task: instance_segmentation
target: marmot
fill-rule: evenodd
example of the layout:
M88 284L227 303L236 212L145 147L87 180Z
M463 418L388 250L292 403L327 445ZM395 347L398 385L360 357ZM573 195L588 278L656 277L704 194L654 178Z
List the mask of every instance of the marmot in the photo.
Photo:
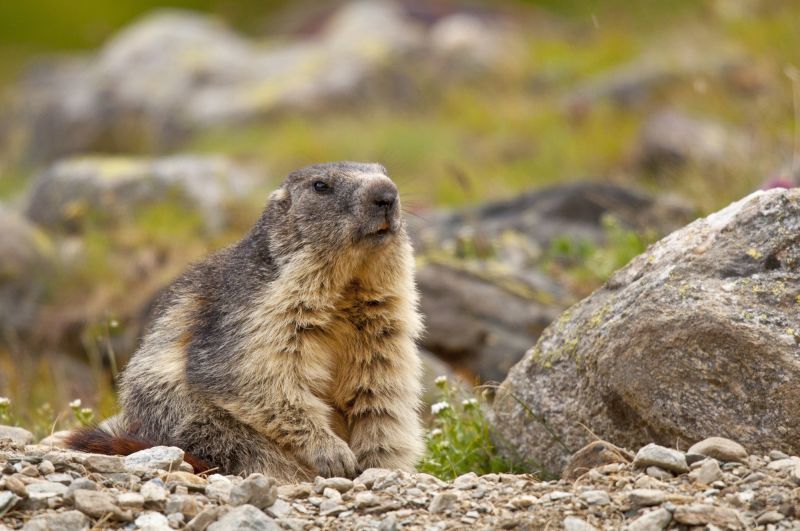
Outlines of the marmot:
M78 431L69 439L72 449L123 454L154 445L174 445L186 450L196 468L207 466L227 474L265 473L283 481L309 480L316 475L351 477L370 467L412 470L424 449L419 418L420 364L415 342L422 329L414 278L412 249L402 218L397 188L382 165L348 162L312 165L291 173L271 196L257 223L242 240L189 268L163 295L141 345L122 374L120 383L121 415L114 434L99 429Z

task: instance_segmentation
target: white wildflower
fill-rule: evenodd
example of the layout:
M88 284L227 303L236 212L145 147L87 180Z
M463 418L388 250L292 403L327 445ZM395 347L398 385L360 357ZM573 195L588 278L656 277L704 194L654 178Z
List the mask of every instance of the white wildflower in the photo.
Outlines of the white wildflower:
M5 397L0 397L0 407L5 407L9 406L11 402L9 398Z
M432 404L431 411L433 415L438 415L442 412L452 407L448 402L442 401Z
M462 406L467 409L475 408L479 405L477 399L473 398L469 398L462 401Z
M77 409L81 407L82 404L81 399L75 399L69 403L69 407L73 409Z
M430 431L429 436L433 438L434 437L442 436L443 432L441 429L437 428Z

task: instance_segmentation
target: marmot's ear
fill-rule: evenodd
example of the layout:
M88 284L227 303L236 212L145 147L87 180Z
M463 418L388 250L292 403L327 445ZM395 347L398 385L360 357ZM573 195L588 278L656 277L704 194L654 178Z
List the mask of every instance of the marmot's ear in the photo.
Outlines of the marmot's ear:
M274 204L272 203L278 204L284 208L288 208L291 204L291 200L289 192L285 188L281 187L272 192L269 197L269 204Z

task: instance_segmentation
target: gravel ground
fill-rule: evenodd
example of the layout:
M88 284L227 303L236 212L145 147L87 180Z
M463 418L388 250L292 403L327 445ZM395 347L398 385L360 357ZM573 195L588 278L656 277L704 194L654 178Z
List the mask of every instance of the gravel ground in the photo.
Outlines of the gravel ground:
M73 530L93 528L223 530L227 529L302 530L313 529L408 530L470 529L563 529L572 530L613 529L652 530L669 528L692 529L800 529L800 458L772 451L768 456L748 455L740 445L724 439L714 439L697 445L685 453L651 444L639 450L632 462L604 464L575 474L576 481L540 481L529 475L492 474L479 477L470 472L448 483L429 475L370 468L354 480L342 478L318 479L313 483L278 485L271 479L257 473L247 478L217 475L199 476L192 474L179 448L157 447L126 457L84 454L41 445L0 442L0 529Z

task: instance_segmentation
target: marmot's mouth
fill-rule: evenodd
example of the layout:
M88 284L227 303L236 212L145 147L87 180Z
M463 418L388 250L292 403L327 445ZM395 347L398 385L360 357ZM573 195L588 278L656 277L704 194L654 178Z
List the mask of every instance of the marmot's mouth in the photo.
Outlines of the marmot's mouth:
M367 234L372 240L379 241L383 241L383 239L389 235L394 232L389 222L385 221L379 225L376 229Z

